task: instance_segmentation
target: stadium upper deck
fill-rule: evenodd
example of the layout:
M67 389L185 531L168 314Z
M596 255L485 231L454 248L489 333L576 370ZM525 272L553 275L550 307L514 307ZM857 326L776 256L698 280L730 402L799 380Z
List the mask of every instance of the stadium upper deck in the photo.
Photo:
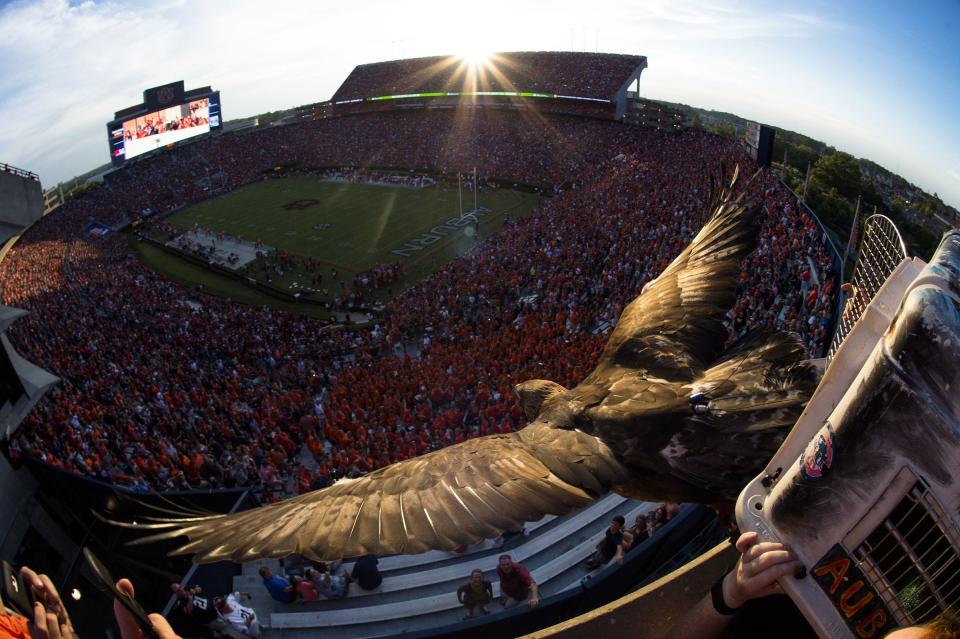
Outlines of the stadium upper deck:
M331 99L336 104L376 101L400 97L444 97L448 94L481 93L508 94L495 97L556 98L606 104L618 117L624 110L627 87L639 77L646 64L645 56L599 53L561 52L515 52L494 54L481 62L471 61L459 56L440 56L390 61L356 66Z

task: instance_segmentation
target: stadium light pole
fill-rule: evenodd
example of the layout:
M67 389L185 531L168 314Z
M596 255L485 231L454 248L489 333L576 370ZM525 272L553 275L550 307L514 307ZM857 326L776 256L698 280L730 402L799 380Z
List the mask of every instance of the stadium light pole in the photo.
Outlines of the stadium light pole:
M843 258L842 264L845 265L848 257L853 251L856 258L855 249L855 245L858 239L859 222L860 214L861 196L858 195L853 221L848 241Z
M477 191L478 191L477 174L477 170L474 166L474 214L476 215L478 210Z
M462 188L462 182L461 173L458 172L458 185L459 207L459 217L463 218Z

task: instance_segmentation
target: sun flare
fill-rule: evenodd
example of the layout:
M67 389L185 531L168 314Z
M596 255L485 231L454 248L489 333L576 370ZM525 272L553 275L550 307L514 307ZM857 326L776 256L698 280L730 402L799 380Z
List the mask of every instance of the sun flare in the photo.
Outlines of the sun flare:
M471 69L482 68L486 67L491 56L492 52L477 46L473 46L466 50L461 55L461 57Z

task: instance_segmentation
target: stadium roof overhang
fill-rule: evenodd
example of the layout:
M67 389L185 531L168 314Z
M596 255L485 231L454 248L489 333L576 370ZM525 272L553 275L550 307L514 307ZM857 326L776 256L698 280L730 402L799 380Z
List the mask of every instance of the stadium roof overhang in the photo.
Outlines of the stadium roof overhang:
M640 62L621 85L614 98L616 106L615 119L619 119L623 117L626 112L627 106L627 94L630 86L636 81L638 88L637 92L639 95L639 83L640 77L644 69L648 66L646 56L639 56Z
M472 62L458 56L439 56L389 61L359 65L353 69L331 98L332 104L339 105L402 99L461 96L501 96L507 98L550 98L598 102L616 105L618 111L624 110L627 88L636 81L647 66L646 56L578 52L513 52L492 54L485 62Z

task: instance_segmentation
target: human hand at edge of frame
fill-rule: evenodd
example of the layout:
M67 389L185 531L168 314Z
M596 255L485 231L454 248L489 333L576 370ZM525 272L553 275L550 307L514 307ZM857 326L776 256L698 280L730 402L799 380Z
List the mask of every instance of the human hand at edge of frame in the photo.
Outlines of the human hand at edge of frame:
M757 532L742 533L736 543L736 547L741 554L736 567L725 576L723 582L723 597L726 604L732 608L738 608L750 600L783 592L780 580L795 573L802 565L790 548L780 542L760 542Z
M115 618L123 639L139 639L143 638L143 632L139 626L135 617L118 601L114 599L113 606ZM151 613L148 617L158 635L159 639L181 639L170 626L166 619L161 614ZM115 583L117 588L132 598L136 595L132 582L126 578L122 578Z
M32 589L35 598L33 617L27 625L32 639L73 639L74 635L72 624L65 607L56 588L46 574L38 574L28 567L23 565L19 570L21 581Z

